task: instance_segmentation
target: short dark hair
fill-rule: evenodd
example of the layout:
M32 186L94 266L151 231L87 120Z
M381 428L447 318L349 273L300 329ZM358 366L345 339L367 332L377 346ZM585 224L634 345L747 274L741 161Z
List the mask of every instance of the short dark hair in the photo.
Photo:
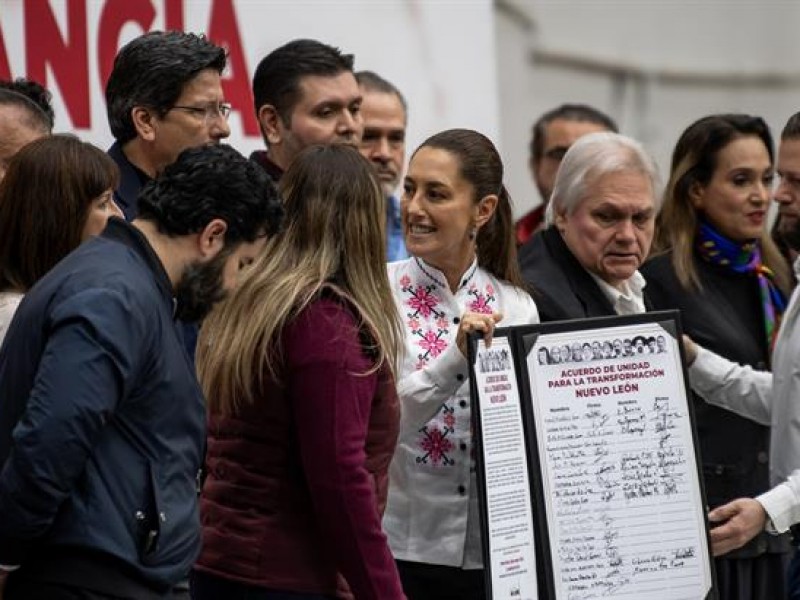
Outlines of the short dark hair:
M41 122L42 126L46 126L48 133L54 128L55 114L51 103L52 95L45 87L35 81L20 77L13 80L0 80L0 89L8 90L22 95L31 100L41 113L36 112L35 119ZM44 119L40 118L44 115Z
M606 114L588 105L582 104L564 104L543 114L534 124L532 128L532 136L529 145L530 156L535 163L541 160L544 148L545 129L551 122L558 119L581 122L594 123L601 126L610 131L618 134L618 128L615 122Z
M20 92L9 89L0 89L0 106L12 106L22 110L24 116L21 124L30 129L46 135L51 133L51 128L49 120L47 116L33 100Z
M408 111L407 103L404 96L395 85L372 71L367 70L363 70L355 73L355 77L358 85L368 91L390 94L396 95L400 102L406 115Z
M253 79L254 108L257 115L261 107L267 104L274 106L279 116L285 124L290 125L291 114L300 97L299 84L301 78L308 76L334 76L346 71L353 72L354 58L352 54L342 54L341 49L310 39L296 39L274 50L261 60L256 69Z
M161 233L173 237L200 232L212 219L219 218L227 223L227 231L225 237L226 246L232 246L244 241L251 242L264 235L275 234L284 213L277 191L261 167L245 158L229 145L208 145L184 150L173 164L167 166L161 174L144 187L138 198L139 218L153 222Z
M781 140L800 138L800 111L791 116L787 121L781 133Z
M24 146L11 160L0 190L0 290L13 289L27 291L58 262L80 244L92 201L118 184L119 174L115 162L102 150L69 134L61 134L43 137Z
M209 41L205 36L177 31L164 32L154 31L138 37L124 46L117 55L105 90L108 118L111 131L117 141L123 143L135 138L137 134L131 115L134 106L144 106L157 111L162 116L169 110L180 96L186 84L201 71L211 68L222 74L227 62L225 50Z

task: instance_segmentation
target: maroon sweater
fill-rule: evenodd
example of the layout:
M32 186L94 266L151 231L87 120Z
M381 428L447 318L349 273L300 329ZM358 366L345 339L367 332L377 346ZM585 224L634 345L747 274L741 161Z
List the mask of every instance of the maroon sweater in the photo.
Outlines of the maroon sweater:
M388 467L398 437L399 405L391 377L386 370L364 376L371 363L360 342L356 318L346 305L328 298L313 302L283 331L283 385L269 381L257 403L242 409L236 417L210 416L208 436L208 476L202 494L203 551L195 568L231 580L278 590L336 595L338 574L343 575L356 599L404 599L400 582L381 524L381 513L386 500Z

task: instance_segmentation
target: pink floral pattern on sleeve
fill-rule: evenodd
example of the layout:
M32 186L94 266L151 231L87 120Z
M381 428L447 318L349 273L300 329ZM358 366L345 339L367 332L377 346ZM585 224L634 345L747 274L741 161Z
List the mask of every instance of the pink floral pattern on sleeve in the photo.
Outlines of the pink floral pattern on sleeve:
M416 370L424 369L444 353L455 341L455 336L462 310L486 314L496 312L498 308L498 290L484 279L481 283L473 282L456 292L455 297L451 299L441 287L421 276L417 277L413 272L401 274L399 281L401 292L399 300L408 338L413 365ZM470 461L470 455L458 451L458 430L465 425L458 425L457 414L459 410L454 407L454 398L442 404L434 417L417 431L414 444L416 464L421 468L435 469L454 468L464 460Z
M467 303L468 311L485 314L493 314L496 302L493 285L489 284L485 285L485 293L481 293L476 285L473 284L469 289L468 294L474 298Z
M449 323L443 310L439 309L442 300L435 294L436 285L414 285L407 273L400 280L401 290L406 296L404 303L406 307L406 325L416 339L416 343L420 350L416 357L415 368L418 370L424 368L430 361L445 351L450 344L450 336Z

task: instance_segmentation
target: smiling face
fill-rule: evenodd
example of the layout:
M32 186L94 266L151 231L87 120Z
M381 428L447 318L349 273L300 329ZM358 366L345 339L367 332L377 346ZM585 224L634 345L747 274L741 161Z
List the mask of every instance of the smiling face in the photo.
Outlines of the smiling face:
M497 203L497 196L489 196L476 203L474 187L461 175L459 162L455 155L445 150L432 147L421 147L412 157L404 184L404 191L401 202L401 210L407 250L411 255L421 258L444 273L450 282L451 277L457 280L475 258L475 242L471 235L472 230L485 224L492 215Z
M635 171L616 171L589 178L584 196L571 214L563 208L555 217L555 225L561 233L568 248L583 267L613 286L619 286L634 274L648 254L652 242L656 212L654 194L650 180L645 174Z
M721 149L717 156L716 167L710 180L706 186L697 185L689 192L693 206L723 235L736 242L743 242L760 237L763 233L773 177L773 169L766 146L759 137L750 135L737 138Z

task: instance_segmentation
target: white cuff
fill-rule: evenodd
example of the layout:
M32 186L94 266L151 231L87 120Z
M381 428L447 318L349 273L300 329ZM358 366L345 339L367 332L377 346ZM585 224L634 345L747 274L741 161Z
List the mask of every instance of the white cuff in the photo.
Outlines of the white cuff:
M15 571L20 568L20 565L6 565L0 564L0 571L7 573L9 573Z
M766 528L770 533L782 533L786 531L793 525L800 520L800 506L793 490L787 483L783 483L760 495L756 499L764 508L769 518Z

